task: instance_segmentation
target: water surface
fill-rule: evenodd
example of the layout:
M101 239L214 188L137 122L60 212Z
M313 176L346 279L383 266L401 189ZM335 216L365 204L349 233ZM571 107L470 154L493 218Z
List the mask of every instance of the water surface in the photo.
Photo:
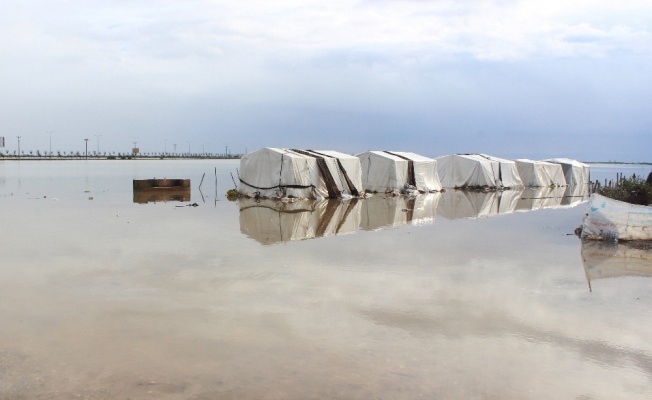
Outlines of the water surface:
M0 399L303 399L528 398L643 399L652 396L652 285L646 251L636 253L636 268L623 268L622 249L584 248L572 231L582 222L583 198L527 190L490 196L452 191L412 199L375 197L353 203L292 205L228 202L224 196L238 161L120 161L0 162L0 207L2 211L0 285ZM190 201L134 203L131 180L153 178L192 178Z

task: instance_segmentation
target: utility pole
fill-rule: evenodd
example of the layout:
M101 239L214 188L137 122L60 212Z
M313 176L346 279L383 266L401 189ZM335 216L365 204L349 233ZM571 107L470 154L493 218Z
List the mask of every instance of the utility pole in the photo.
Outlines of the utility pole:
M86 138L83 140L85 140L86 148L85 155L85 159L88 160L88 140L90 139Z
M174 152L176 156L177 148L177 144L175 144L177 143L173 144L174 148Z
M51 147L52 141L52 133L56 132L54 131L48 131L49 135L49 148L50 158L52 154L52 145Z
M20 142L21 136L17 136L18 142L18 158L20 159L21 154L20 151Z
M99 156L100 150L100 142L99 138L103 135L99 134L101 135L95 135L95 136L97 139L97 152Z

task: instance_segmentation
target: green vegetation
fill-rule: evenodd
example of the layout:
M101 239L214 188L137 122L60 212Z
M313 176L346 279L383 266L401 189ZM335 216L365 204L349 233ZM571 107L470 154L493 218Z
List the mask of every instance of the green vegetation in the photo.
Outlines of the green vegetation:
M233 201L237 199L238 198L238 194L237 190L233 189L231 189L227 191L227 199L231 201Z
M631 178L621 177L614 182L610 182L603 187L597 187L595 192L599 194L613 199L622 201L633 204L644 205L648 205L652 204L652 184L641 177L634 175Z

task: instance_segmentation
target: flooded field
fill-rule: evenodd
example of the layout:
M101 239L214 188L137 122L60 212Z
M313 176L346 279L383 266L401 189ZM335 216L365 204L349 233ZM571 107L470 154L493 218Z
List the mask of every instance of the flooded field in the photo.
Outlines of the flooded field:
M572 232L580 225L587 194L575 189L506 191L502 195L449 191L410 199L379 196L360 201L283 203L247 200L228 202L224 195L232 184L238 161L118 161L0 162L0 261L0 399L497 399L650 399L652 395L652 255L649 250L602 244L583 244ZM179 178L192 180L190 196L160 198L134 194L132 179ZM616 172L647 174L650 167L601 165L592 167L592 179L614 179Z

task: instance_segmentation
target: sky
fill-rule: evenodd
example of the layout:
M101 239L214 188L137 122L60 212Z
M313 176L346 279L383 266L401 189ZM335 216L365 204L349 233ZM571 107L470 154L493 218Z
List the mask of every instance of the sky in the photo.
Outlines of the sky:
M433 157L455 153L485 153L507 158L569 157L585 161L652 161L652 2L648 0L498 0L304 1L234 0L83 0L0 0L0 134L6 141L5 151L14 152L20 135L21 151L82 151L88 138L89 151L128 153L135 143L141 152L244 153L268 146L342 151L353 154L369 150L410 151Z

